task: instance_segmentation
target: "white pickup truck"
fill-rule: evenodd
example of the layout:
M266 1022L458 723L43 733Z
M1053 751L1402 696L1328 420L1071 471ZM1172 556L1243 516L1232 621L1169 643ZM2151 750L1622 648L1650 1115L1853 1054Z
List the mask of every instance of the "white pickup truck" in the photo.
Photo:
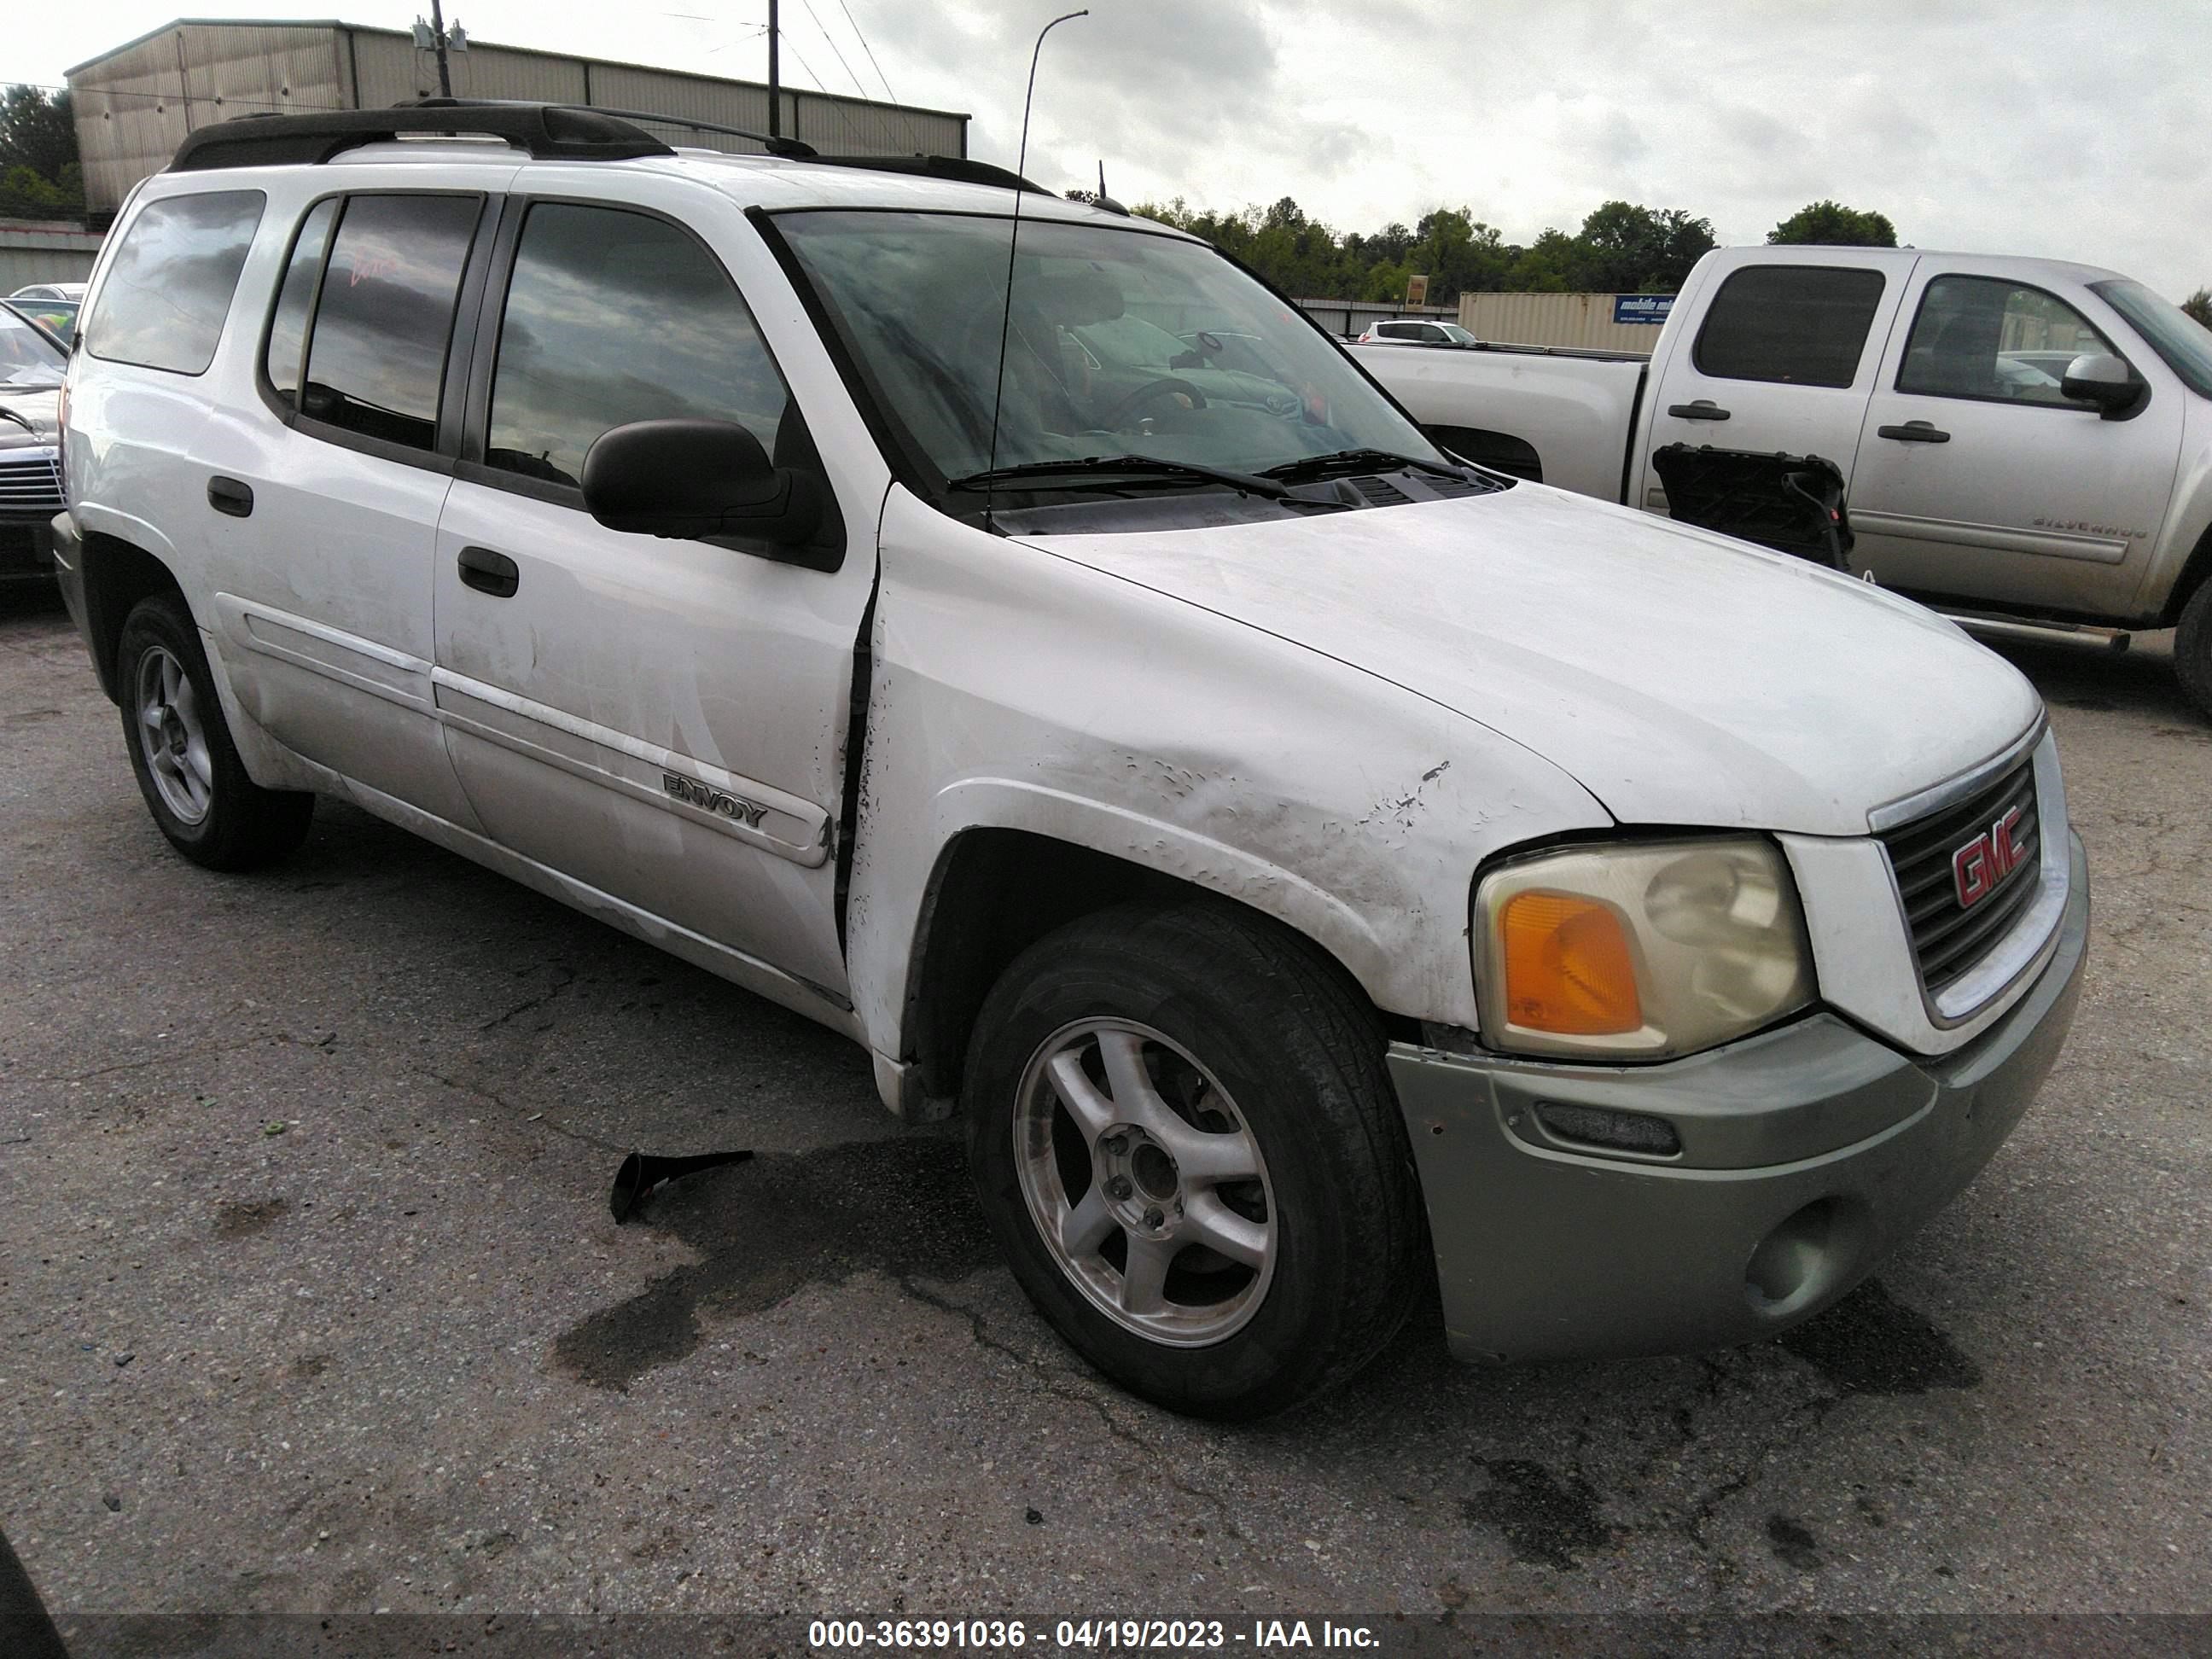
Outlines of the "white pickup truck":
M1852 568L1948 610L2138 629L2179 627L2177 667L2192 702L2212 714L2212 335L2142 284L2108 270L2054 261L1889 249L1758 246L1714 251L1694 267L1650 357L1510 346L1353 345L1354 356L1442 443L1469 459L1587 495L1665 512L1652 453L1671 443L1821 455L1844 474L1856 544Z

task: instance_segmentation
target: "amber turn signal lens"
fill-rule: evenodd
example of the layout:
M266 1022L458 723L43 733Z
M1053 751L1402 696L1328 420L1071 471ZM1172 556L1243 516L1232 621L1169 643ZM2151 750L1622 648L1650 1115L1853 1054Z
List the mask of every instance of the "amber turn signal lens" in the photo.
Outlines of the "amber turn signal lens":
M1637 1031L1644 1024L1631 950L1623 923L1612 907L1573 895L1531 890L1510 899L1500 917L1508 1017L1518 1027L1564 1035L1609 1035Z

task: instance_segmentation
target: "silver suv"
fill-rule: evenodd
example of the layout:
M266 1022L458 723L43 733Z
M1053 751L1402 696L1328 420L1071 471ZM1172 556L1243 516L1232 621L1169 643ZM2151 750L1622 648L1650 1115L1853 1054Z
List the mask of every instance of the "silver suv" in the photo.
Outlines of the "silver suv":
M961 161L679 152L605 112L452 105L231 123L199 131L129 205L104 252L70 375L60 572L155 823L187 858L241 869L296 847L319 793L340 796L864 1043L886 1106L912 1119L963 1112L976 1194L1024 1291L1079 1350L1120 1382L1183 1411L1250 1416L1307 1398L1370 1358L1431 1281L1458 1353L1486 1359L1650 1352L1757 1339L1827 1307L1974 1174L2025 1110L2068 1030L2084 959L2087 879L2039 699L2012 668L1918 606L1776 556L1484 471L1441 452L1308 318L1200 240Z

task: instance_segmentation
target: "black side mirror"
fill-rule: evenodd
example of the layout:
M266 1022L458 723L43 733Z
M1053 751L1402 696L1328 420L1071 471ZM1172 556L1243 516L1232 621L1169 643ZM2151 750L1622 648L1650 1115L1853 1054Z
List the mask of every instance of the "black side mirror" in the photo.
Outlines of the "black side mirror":
M664 419L629 423L602 434L586 455L580 479L584 504L595 520L612 530L676 538L731 536L798 549L808 544L824 524L827 486L811 472L774 465L760 441L742 424L702 419Z
M2101 411L2104 419L2115 419L2136 412L2148 390L2122 358L2106 354L2085 354L2071 360L2062 380L2062 394L2069 399L2089 404Z

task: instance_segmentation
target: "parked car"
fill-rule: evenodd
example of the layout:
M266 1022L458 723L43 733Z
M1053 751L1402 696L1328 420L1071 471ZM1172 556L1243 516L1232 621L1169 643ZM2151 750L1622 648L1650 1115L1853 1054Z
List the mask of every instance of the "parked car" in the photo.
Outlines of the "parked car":
M1403 343L1470 347L1479 344L1476 336L1457 324L1426 319L1382 320L1371 325L1357 337L1359 343Z
M61 283L31 284L19 289L7 298L21 301L64 301L73 303L79 303L84 299L88 286L86 283Z
M1715 250L1695 266L1650 356L1486 346L1474 352L1407 354L1356 349L1361 362L1448 449L1589 495L1665 511L1650 455L1674 442L1824 456L1844 471L1857 547L1853 564L1885 586L1958 611L2130 629L2177 627L2176 667L2191 699L2212 715L2212 336L2142 285L2109 270L2053 261L1887 249L1761 246Z
M66 347L74 336L81 302L75 301L48 299L11 299L0 303L16 315L27 319L52 334Z
M2040 699L2011 666L1916 605L1797 562L1449 461L1290 302L1182 232L1036 192L980 163L678 152L619 118L547 106L445 105L207 125L126 206L104 249L70 381L61 580L155 823L186 859L235 870L285 855L333 793L835 1029L868 1048L884 1103L912 1120L963 1113L975 1194L1024 1291L1079 1353L1126 1387L1183 1412L1247 1417L1302 1401L1365 1364L1432 1280L1455 1352L1484 1360L1648 1353L1757 1340L1828 1307L1973 1176L2024 1112L2068 1030L2082 972L2089 885ZM1117 357L1131 315L1239 349L1224 380Z
M0 584L47 581L52 578L50 522L64 504L58 455L58 402L68 358L61 341L7 305L0 303Z

